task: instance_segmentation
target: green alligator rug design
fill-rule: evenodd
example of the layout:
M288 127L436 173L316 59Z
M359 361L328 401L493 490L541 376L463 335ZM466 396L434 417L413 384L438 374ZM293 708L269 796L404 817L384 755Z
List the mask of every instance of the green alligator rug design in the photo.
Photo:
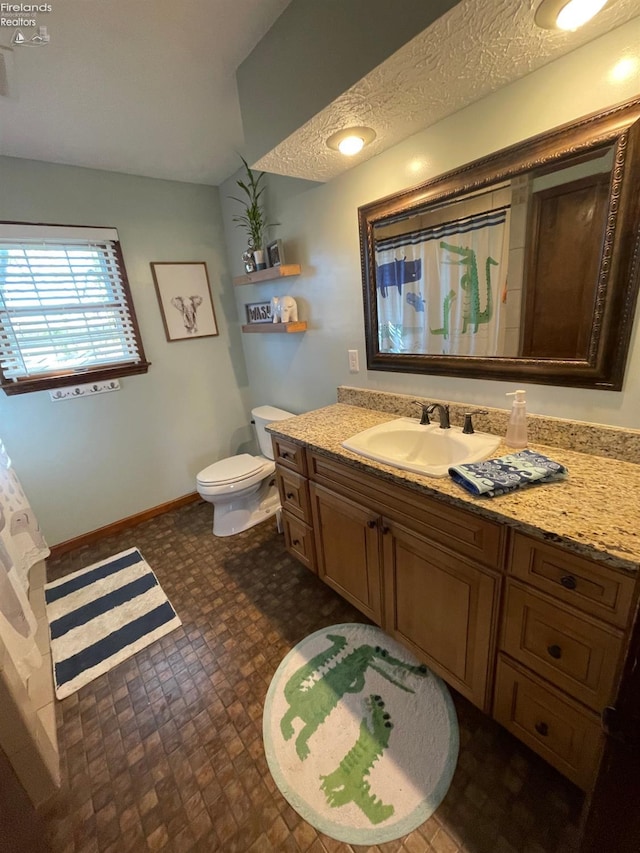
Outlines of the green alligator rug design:
M374 794L370 793L370 785L365 777L369 776L373 765L382 755L388 744L393 725L389 713L384 711L385 703L379 695L371 695L365 703L366 711L370 712L361 722L359 736L355 744L340 763L339 767L331 773L322 777L322 788L330 805L335 808L353 802L360 808L374 825L382 822L394 814L395 810L392 805L385 805Z
M392 656L380 646L361 645L330 666L326 666L339 657L348 642L344 636L327 634L327 639L331 641L331 646L314 657L291 677L284 688L284 695L289 704L289 708L281 720L281 731L286 741L294 735L293 721L297 718L303 721L304 726L296 739L296 751L302 761L309 755L308 741L346 693L359 693L364 689L366 672L369 667L379 673L388 681L405 691L414 692L412 688L405 686L402 682L409 673L425 676L428 672L427 666L408 664ZM325 666L326 672L320 673Z
M454 705L444 683L397 641L371 624L349 623L329 626L301 640L283 659L273 677L266 696L263 717L264 748L269 769L284 798L306 821L328 836L342 842L370 847L403 837L429 818L441 802L453 777L458 753L459 733Z

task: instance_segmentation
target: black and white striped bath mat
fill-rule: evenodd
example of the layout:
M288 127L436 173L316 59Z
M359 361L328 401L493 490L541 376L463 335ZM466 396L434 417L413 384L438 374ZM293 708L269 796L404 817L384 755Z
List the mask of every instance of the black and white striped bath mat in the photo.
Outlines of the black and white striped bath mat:
M51 639L51 648L56 695L59 700L64 698L182 624L159 584L154 573L135 547L46 585L45 596Z

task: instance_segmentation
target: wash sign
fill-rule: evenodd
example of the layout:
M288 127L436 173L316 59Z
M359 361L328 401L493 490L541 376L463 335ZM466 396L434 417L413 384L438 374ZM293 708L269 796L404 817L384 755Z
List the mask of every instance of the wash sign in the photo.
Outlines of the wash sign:
M267 323L272 322L271 304L268 300L267 302L255 303L246 304L247 321L249 324L260 323Z

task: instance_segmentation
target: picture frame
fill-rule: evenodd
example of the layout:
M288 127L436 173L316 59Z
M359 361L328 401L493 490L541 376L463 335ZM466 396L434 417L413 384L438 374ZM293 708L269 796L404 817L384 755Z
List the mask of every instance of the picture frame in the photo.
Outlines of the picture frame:
M219 336L206 264L202 262L188 261L190 262L151 262L150 266L158 300L167 342L197 338Z
M245 307L248 325L266 323L272 323L271 301L262 302L246 303Z
M284 257L282 241L278 239L273 241L266 246L267 261L269 267L276 267L284 264Z

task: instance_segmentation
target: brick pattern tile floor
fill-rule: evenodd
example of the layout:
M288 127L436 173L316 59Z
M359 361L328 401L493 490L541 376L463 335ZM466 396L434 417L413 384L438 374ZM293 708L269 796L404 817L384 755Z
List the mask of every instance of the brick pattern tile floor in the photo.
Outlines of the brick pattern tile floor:
M211 506L199 502L169 513L49 562L50 581L132 546L139 547L183 621L182 627L57 704L63 786L42 812L53 853L126 853L132 851L255 853L334 853L353 850L374 853L570 853L574 850L583 795L578 790L468 702L453 692L460 723L461 745L459 761L450 790L434 816L407 837L370 848L350 846L322 835L296 814L277 789L266 766L261 734L262 705L271 679L283 656L306 635L329 624L367 620L286 553L272 521L223 540L211 535Z

